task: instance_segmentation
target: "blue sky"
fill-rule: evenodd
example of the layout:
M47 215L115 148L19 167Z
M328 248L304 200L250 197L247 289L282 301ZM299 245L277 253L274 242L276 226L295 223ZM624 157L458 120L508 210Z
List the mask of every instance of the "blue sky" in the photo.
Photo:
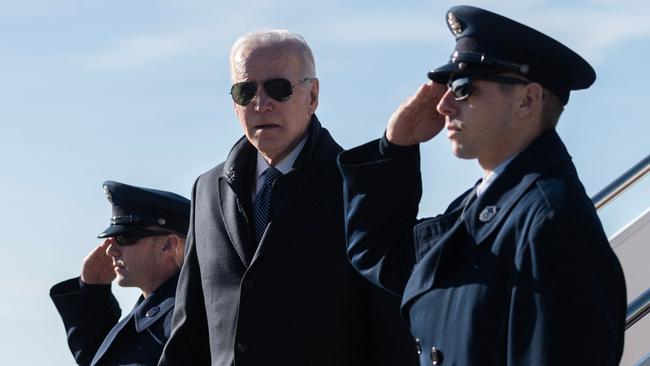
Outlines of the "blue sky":
M426 81L426 71L446 62L454 44L444 22L445 11L455 3L448 1L353 2L339 0L295 2L278 0L235 2L196 0L140 1L28 1L0 0L0 192L2 241L5 263L0 268L0 325L0 360L11 365L68 365L72 363L61 322L48 296L49 287L58 281L78 275L82 258L100 241L95 237L109 223L110 207L101 190L101 183L108 179L173 191L188 196L195 177L223 160L234 142L242 134L232 109L227 59L230 46L240 34L265 27L284 28L303 34L314 50L322 90L318 116L343 147L349 148L380 136L393 109ZM650 58L650 3L644 0L591 0L573 1L510 0L465 2L504 14L547 33L577 51L592 63L599 77L593 87L573 94L558 128L571 153L588 192L592 195L650 152L650 126L646 112L649 97L647 63ZM435 214L481 175L475 162L453 159L447 139L442 136L422 146L425 193L421 206L422 216ZM610 233L649 207L650 187L646 181L604 212L602 218ZM129 312L138 291L115 289L121 304Z

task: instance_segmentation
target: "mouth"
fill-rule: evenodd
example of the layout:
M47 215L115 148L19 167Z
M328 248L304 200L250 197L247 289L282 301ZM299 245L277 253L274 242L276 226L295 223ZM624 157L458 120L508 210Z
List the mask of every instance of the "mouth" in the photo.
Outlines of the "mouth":
M447 135L450 137L458 133L462 132L462 130L459 125L448 123L446 127L446 128L448 131Z
M126 268L126 267L123 260L121 259L117 259L113 264L113 269L116 271L122 270L122 269Z
M445 126L447 130L452 131L460 131L462 130L459 124L447 121L446 126Z
M279 125L271 123L267 123L269 124L261 124L257 126L254 127L254 130L257 131L261 131L273 129L279 127Z

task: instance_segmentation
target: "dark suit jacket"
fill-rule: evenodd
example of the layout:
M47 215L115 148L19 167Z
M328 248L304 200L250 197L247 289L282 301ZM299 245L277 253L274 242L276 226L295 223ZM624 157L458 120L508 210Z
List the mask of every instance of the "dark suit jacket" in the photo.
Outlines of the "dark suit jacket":
M91 285L83 284L78 277L57 284L51 288L50 295L64 323L68 337L68 343L77 363L83 365L156 365L171 331L171 322L174 304L174 297L178 275L174 275L146 298L140 297L131 313L118 322L121 312L118 304L110 289L110 285Z
M190 231L187 239L185 263L180 276L172 335L159 365L209 365L229 366L264 365L417 365L414 343L399 315L399 300L381 293L355 272L345 255L341 178L336 166L336 156L341 149L314 116L307 142L290 172L278 178L274 186L277 208L258 248L254 251L251 217L251 193L256 155L255 149L244 137L235 145L226 161L198 178L193 189Z
M620 265L607 240L593 206L586 194L564 145L554 131L547 131L510 162L506 169L479 198L470 202L473 190L468 191L453 202L445 214L418 222L416 218L421 189L418 147L401 148L382 140L369 143L341 154L339 161L345 182L348 252L354 266L366 277L389 291L402 296L402 310L421 349L420 365L430 365L432 356L442 360L443 365L617 365L622 354L626 305L625 283Z

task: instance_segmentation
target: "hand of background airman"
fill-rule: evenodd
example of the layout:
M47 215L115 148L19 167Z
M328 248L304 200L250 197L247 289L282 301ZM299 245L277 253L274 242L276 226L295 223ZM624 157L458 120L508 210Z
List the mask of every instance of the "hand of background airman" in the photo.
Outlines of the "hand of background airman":
M106 254L106 250L113 240L112 238L107 238L102 244L98 246L84 258L81 273L81 279L84 283L91 284L110 284L115 279L116 275L113 269L113 260L110 256Z

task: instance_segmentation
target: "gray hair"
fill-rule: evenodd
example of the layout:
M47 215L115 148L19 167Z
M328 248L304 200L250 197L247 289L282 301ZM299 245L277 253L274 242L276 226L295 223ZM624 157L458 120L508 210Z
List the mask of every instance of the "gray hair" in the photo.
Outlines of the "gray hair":
M304 77L315 78L315 63L313 54L311 49L305 40L301 35L293 33L287 30L273 29L264 29L248 33L240 37L233 45L231 49L230 56L231 79L235 81L235 72L238 67L235 63L235 57L243 50L248 50L256 48L267 48L271 47L286 48L290 52L294 52L300 57L303 70L301 70L305 73Z

